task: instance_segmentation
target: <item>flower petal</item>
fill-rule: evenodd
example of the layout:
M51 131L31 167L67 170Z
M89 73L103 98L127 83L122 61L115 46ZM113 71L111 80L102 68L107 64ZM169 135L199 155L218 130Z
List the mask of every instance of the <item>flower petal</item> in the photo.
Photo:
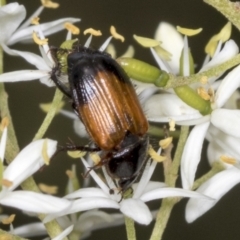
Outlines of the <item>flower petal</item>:
M58 212L62 210L70 207L70 203L68 200L60 198L33 192L27 191L15 191L13 192L1 193L0 198L0 203L3 205L16 208L25 211L36 213L42 213L47 214Z
M200 186L197 190L198 193L204 194L210 197L215 199L215 201L211 201L204 199L190 199L187 204L186 209L185 216L188 223L192 222L202 215L214 206L221 198L223 196L232 188L238 183L240 182L240 172L238 169L234 168L230 168L230 169L225 170L217 174L207 181Z
M74 226L82 232L91 231L98 229L108 228L112 226L117 226L124 223L124 221L123 214L118 213L116 214L109 214L105 212L97 210L91 210L93 211L88 211L81 214L76 225Z
M227 75L222 81L216 93L215 98L215 108L221 108L227 101L232 95L235 91L240 85L240 66L239 66L235 68L230 72Z
M45 36L51 35L64 29L64 23L67 22L73 23L78 22L81 20L78 18L64 18L62 19L61 19L45 23L42 23L40 26ZM8 45L11 45L17 42L23 41L27 41L31 40L32 42L32 32L35 30L36 26L30 26L25 28L24 28L17 31L12 35L8 42Z
M206 196L205 196L202 194L192 191L179 188L175 188L163 187L165 188L160 188L152 190L144 194L139 198L143 201L146 202L157 199L171 197L181 197L198 198L207 198L208 200L212 200Z
M193 185L196 171L198 164L200 160L201 156L202 145L208 128L210 123L206 121L206 123L201 124L194 127L189 136L185 145L184 150L182 155L181 166L181 172L182 184L184 189L191 189Z
M80 189L76 191L65 196L64 198L71 199L85 197L89 198L92 197L103 197L108 198L109 194L108 196L102 189L98 188L91 187L93 188L86 188Z
M2 45L4 51L10 55L17 56L19 56L23 58L29 63L33 65L38 69L41 70L45 70L46 72L50 72L51 70L52 69L48 67L43 58L33 53L24 51L20 51L8 48L6 45Z
M179 67L181 52L183 48L183 37L179 34L174 26L166 22L161 22L158 27L155 33L155 39L162 42L161 46L166 50L172 54L171 61L168 62L174 74L178 74L179 72Z
M207 136L207 138L210 142L210 143L215 145L217 146L215 155L216 154L220 151L221 155L227 155L227 156L235 158L236 160L240 162L240 150L239 146L240 138L237 138L224 133L217 128L212 125L209 128ZM219 158L214 159L217 160L219 160Z
M17 235L23 237L34 237L38 236L45 235L47 234L46 229L43 223L41 222L37 222L39 223L32 223L28 224L15 228L14 229L14 235Z
M19 4L15 2L16 3L11 3L4 6L0 8L0 44L5 43L10 37L24 19L26 16L26 10L24 6Z
M0 74L0 82L11 82L26 81L35 80L43 77L48 76L49 79L49 75L46 71L36 70L19 70L21 71L17 71Z
M216 127L227 134L228 134L234 137L240 138L240 110L219 109L218 109L215 109L211 115L211 123Z
M71 214L77 212L89 210L99 208L108 208L119 209L120 206L119 205L117 202L110 199L100 197L97 197L93 198L88 198L80 199L72 201L71 207L67 209L62 211L55 214L51 214L47 216L44 220L45 223L57 217L63 216L69 214Z
M123 200L120 204L120 209L122 213L137 222L141 224L148 225L152 220L152 215L149 209L146 204L145 204L141 201L138 199L125 199L127 200Z
M200 72L206 71L207 70L215 66L225 62L233 57L238 54L239 49L237 45L234 40L230 40L226 42L223 48L219 53L214 56L212 60L207 63L201 70Z
M199 118L203 116L196 110L190 107L186 104L174 94L158 94L151 97L151 98L147 100L144 106L144 110L146 113L147 117L149 121L160 121L169 122L170 118L176 121L187 120L189 119L189 116L193 115L197 118Z
M41 139L33 142L26 146L9 165L4 172L3 178L8 180L12 182L12 185L6 189L10 191L16 188L21 182L30 176L38 170L44 165L44 160L42 156L42 149L45 139ZM57 145L57 141L52 140L48 139L47 142L48 147L47 149L47 153L50 158L54 153L55 153Z

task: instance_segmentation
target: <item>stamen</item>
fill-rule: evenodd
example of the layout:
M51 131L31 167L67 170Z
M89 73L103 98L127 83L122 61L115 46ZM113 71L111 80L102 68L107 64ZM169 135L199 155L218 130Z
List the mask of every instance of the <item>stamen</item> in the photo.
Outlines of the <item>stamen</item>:
M75 178L75 173L73 171L69 170L68 170L66 171L66 175L67 175L69 179L71 179Z
M200 83L204 85L208 83L208 77L206 76L202 76L200 80Z
M189 76L190 74L190 67L189 58L189 54L188 39L186 35L185 34L184 40L183 55L183 76Z
M210 100L211 98L211 97L208 93L206 89L202 87L198 87L200 88L197 88L197 92L200 97L201 95L201 99L202 98L205 100Z
M47 38L43 39L38 38L37 34L34 30L32 36L32 37L35 43L41 46L42 45L44 45L48 43L48 39Z
M35 25L39 25L39 22L40 18L39 17L35 17L31 19L31 24Z
M78 35L80 33L80 29L71 23L70 22L66 22L64 25L64 27L74 35Z
M159 144L162 149L164 149L168 148L168 146L172 143L173 137L169 137L165 139L159 141Z
M89 154L91 158L95 164L98 164L101 160L100 156L96 153L91 153Z
M58 187L56 186L51 186L41 183L39 184L38 185L39 189L43 192L49 194L56 194L58 191Z
M176 130L175 127L175 121L172 119L170 119L169 124L169 131L175 131Z
M84 43L84 47L88 48L90 46L92 39L92 35L90 35L87 40L85 44Z
M233 165L237 163L237 160L234 158L224 155L222 155L221 157L220 155L220 160L224 162L225 163Z
M112 38L112 36L110 36L102 45L99 49L99 51L104 52L102 51L106 51L105 50L109 44Z
M147 38L135 35L133 35L134 39L141 45L144 47L148 48L153 47L159 46L161 42L154 39Z
M52 102L48 103L43 103L39 104L40 109L44 112L47 113L49 112L52 105ZM65 104L65 102L63 101L61 101L58 106L56 113L59 113L61 109L62 109Z
M7 187L7 188L12 186L13 184L13 182L9 180L5 179L1 179L3 180L1 182L2 186Z
M11 224L14 220L16 215L15 214L11 214L10 216L1 220L2 223L6 225Z
M212 37L211 38L205 47L205 52L211 56L212 58L216 50L218 43L218 41L222 41L222 43L226 42L230 37L231 35L232 25L229 21L221 30L220 32Z
M45 164L48 165L49 165L50 161L50 159L47 152L47 140L49 139L44 139L42 150L42 156Z
M67 151L68 156L70 156L70 157L75 159L80 158L86 155L86 152L82 151Z
M100 30L96 30L92 28L90 28L86 29L83 33L84 35L89 34L93 35L94 36L101 36L102 34Z
M158 55L166 61L170 61L172 57L172 54L159 45L159 46L154 47L154 48Z
M118 39L122 41L123 43L125 39L121 34L120 36L119 32L118 34L115 27L113 26L110 27L110 32L112 36L116 39Z
M212 103L215 97L215 92L213 88L211 86L208 90L208 95L210 96L210 100Z
M158 154L152 147L151 145L148 150L148 153L152 159L158 162L162 162L167 158L165 157L164 157Z
M177 31L184 35L189 36L193 36L199 34L202 30L202 28L195 29L183 28L179 26L177 26Z
M58 8L59 6L59 4L51 1L52 0L41 0L42 5L47 8Z
M1 122L0 126L0 130L3 131L5 127L7 127L9 124L9 119L6 117L4 117Z

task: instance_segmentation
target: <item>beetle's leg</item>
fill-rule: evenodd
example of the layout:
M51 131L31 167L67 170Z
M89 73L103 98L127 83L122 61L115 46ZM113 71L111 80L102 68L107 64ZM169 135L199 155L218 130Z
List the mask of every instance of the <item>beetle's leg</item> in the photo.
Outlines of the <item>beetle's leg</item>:
M53 68L51 74L50 78L51 78L56 85L62 92L64 94L71 99L72 99L72 96L69 88L65 86L65 84L61 81L59 80L58 75L57 77L59 71L59 67L57 66Z
M96 152L102 150L98 147L92 147L82 146L78 146L73 144L73 145L70 144L65 146L60 146L56 152L55 152L51 158L52 159L56 157L56 154L57 156L60 152L67 151L77 151L75 150L81 151L92 152Z
M93 166L88 168L88 171L84 174L81 175L85 178L88 177L89 174L91 170L94 170L100 168L109 162L109 161L112 157L112 153L110 152L108 153L104 156L103 156L99 162Z

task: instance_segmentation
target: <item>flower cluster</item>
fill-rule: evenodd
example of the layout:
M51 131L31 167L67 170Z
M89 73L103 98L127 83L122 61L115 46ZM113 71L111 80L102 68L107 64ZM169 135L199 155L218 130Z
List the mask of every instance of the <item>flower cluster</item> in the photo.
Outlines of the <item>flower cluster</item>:
M104 180L92 169L89 173L98 187L91 187L87 184L80 189L73 184L73 179L69 178L67 195L61 198L27 190L15 190L22 182L32 175L45 164L49 164L49 160L57 150L57 142L49 139L40 139L32 142L26 147L14 158L8 166L4 166L5 152L8 136L8 119L1 115L0 166L1 187L0 196L0 204L36 214L45 214L41 223L36 223L12 229L12 233L28 237L33 234L46 234L44 223L55 220L65 230L54 239L62 239L70 233L86 237L95 229L122 224L127 218L144 225L149 225L155 216L146 203L153 200L171 198L177 200L183 197L190 198L186 206L185 217L188 222L192 222L209 210L232 188L240 181L240 151L238 145L240 141L240 112L237 108L236 101L239 97L237 90L240 85L240 65L234 68L226 74L225 69L209 77L208 70L218 67L235 57L239 51L238 47L234 40L230 39L231 25L229 22L220 32L212 38L206 48L207 56L200 70L196 75L202 74L200 81L188 85L176 87L172 89L166 85L162 86L162 90L159 94L159 88L152 84L140 83L138 78L131 77L136 85L140 100L149 122L160 123L167 123L172 122L180 126L192 127L190 134L186 137L181 156L171 159L171 149L160 144L161 148L148 160L140 179L138 183L132 185L133 193L126 197L120 194L116 183L108 174L103 165L102 169ZM16 71L0 74L0 83L37 80L48 86L54 86L53 82L49 80L51 72L55 64L56 59L52 59L45 36L52 34L63 29L63 22L74 23L81 19L70 18L60 19L52 22L30 26L31 18L22 23L26 16L26 11L25 7L16 3L11 3L0 8L0 45L5 53L15 56L20 56L37 69ZM161 22L156 32L155 39L151 39L135 36L136 41L149 48L160 69L164 71L170 76L191 77L194 72L194 65L188 46L189 36L194 35L200 31L178 28L178 32L171 24ZM209 162L212 167L212 174L208 174L207 178L196 179L196 172L201 158L203 142L208 141L207 153ZM37 34L41 56L32 53L12 49L12 45L18 42L32 41L32 33ZM159 157L162 150L166 156L164 166L165 182L151 181L155 168L158 164L155 158ZM88 135L83 133L84 127L74 114L61 110L62 113L74 119L77 131L81 130L81 137ZM85 158L82 154L81 161L86 168L91 168L93 164L91 157ZM180 168L182 189L175 187L176 176ZM98 50L104 52L113 37L109 37ZM107 208L118 210L120 212L111 214L98 209ZM91 34L84 46L89 48L92 38ZM38 16L44 8L40 7L32 16ZM71 40L70 30L65 40ZM189 102L187 95L193 96ZM201 103L205 104L203 112Z

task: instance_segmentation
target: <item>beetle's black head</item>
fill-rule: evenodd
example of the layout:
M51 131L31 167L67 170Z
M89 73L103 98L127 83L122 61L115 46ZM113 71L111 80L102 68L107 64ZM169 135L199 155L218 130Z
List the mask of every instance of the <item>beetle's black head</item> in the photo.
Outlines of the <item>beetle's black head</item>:
M119 179L118 184L121 189L123 193L134 183L141 173L146 163L147 159L148 144L149 140L147 134L143 138L130 134L125 137L122 144L122 147L115 153L106 166L109 174L112 178Z

